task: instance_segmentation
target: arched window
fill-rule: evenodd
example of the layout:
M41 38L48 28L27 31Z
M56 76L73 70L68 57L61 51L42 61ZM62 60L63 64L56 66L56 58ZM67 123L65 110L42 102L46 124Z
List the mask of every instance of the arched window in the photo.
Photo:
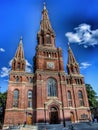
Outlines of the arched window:
M48 81L48 96L57 96L57 84L55 79L51 78L49 78Z
M72 65L71 68L71 72L74 73L74 69Z
M30 89L28 92L28 107L31 108L32 108L32 91Z
M19 71L20 67L20 63L19 62L17 68Z
M65 77L63 75L62 77L63 81L65 81Z
M15 69L16 61L14 59L13 66L14 71Z
M14 90L14 94L13 103L13 107L18 107L19 94L19 91L18 90Z
M72 99L71 92L69 91L67 92L68 100L68 106L71 107L72 105Z
M30 76L29 81L31 84L33 81L33 80Z
M46 36L46 43L49 44L50 44L51 40L50 42L50 35L48 33Z
M16 80L16 82L19 82L19 77L17 75Z
M69 92L68 90L68 99L72 99L71 94L70 90Z
M22 65L22 69L24 70L25 69L24 62Z
M82 84L82 79L80 79L80 84Z
M78 73L78 69L79 68L75 67L75 72Z
M84 106L83 96L82 91L79 90L78 93L79 102L80 106Z
M78 78L78 84L80 84L80 80Z
M66 83L69 84L68 78L67 80L66 78Z

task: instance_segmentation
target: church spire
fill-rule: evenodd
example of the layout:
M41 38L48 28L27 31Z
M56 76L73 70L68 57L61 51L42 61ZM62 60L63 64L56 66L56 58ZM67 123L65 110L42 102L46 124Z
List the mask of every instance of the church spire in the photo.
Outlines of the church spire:
M70 48L70 43L68 43L68 64L72 64L76 63L77 65L77 62L72 51L71 46Z
M24 71L25 69L25 64L26 66L24 55L24 51L22 41L22 37L21 35L20 40L18 47L16 51L16 53L13 59L12 64L12 70Z
M68 57L67 68L68 74L79 74L80 72L79 71L79 67L77 62L72 51L71 46L70 48L70 43L68 43Z
M40 27L40 31L43 30L44 32L48 32L49 31L53 33L54 33L49 19L48 12L47 7L46 9L46 4L44 2L44 6L42 12L42 17Z
M24 59L24 52L22 42L22 35L20 38L20 41L16 52L15 57L19 59L22 58L20 59Z
M55 35L50 22L48 14L48 11L46 7L46 5L44 2L44 6L42 12L42 18L40 24L40 29L37 36L38 40L38 45L53 46L51 47L55 46Z

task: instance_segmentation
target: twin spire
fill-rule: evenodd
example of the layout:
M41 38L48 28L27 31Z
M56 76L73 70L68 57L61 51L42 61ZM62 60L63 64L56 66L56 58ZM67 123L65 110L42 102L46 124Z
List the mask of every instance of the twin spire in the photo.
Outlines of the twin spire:
M71 48L70 45L70 43L68 43L68 57L67 68L68 74L72 75L75 74L79 74L80 72L79 73L80 69L79 71L79 66L75 58Z
M22 41L22 37L20 37L20 39L18 47L16 51L16 53L13 59L12 64L12 70L19 71L25 71L26 61L25 63L24 51Z
M22 37L21 35L18 47L16 52L15 57L19 59L24 59L24 51L22 41Z
M78 63L77 62L75 58L74 55L70 46L70 43L68 43L68 64Z

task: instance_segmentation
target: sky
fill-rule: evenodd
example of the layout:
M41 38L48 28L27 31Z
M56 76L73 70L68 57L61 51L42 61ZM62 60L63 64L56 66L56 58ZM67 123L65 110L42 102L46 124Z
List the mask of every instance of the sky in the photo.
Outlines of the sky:
M3 92L7 90L8 86L9 72L11 68L11 63L14 56L19 43L20 38L22 35L23 39L23 43L26 62L26 71L30 72L32 69L32 59L35 54L35 50L37 43L37 33L39 30L40 26L40 22L42 14L43 4L45 1L52 27L53 28L56 35L56 46L62 48L63 53L64 67L66 73L66 66L68 54L67 52L68 48L68 42L70 42L70 45L72 49L76 59L79 64L80 68L80 72L85 76L85 83L91 84L91 85L98 95L98 40L98 0L0 0L0 92Z

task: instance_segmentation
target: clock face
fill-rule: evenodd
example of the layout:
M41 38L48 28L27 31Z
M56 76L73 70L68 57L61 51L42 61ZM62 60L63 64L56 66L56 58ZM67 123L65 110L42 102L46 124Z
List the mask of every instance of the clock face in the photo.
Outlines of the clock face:
M52 68L53 70L54 66L54 62L47 62L47 68L50 69Z

